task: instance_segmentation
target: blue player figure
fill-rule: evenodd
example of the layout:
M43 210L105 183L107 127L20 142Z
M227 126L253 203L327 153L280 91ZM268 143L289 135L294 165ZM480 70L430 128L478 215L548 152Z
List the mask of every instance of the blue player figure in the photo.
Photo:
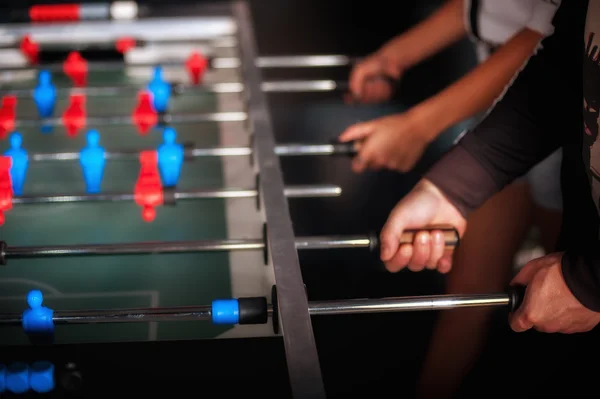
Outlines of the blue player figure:
M42 306L43 298L41 291L37 290L31 290L27 296L27 302L30 309L24 311L22 317L22 324L24 329L27 334L33 334L37 335L48 334L53 334L54 330L53 314L53 310L46 307Z
M99 145L100 135L97 130L89 130L86 136L87 146L82 149L80 153L80 161L86 186L86 191L91 194L98 193L100 192L104 169L106 161L104 148Z
M164 187L175 187L178 181L184 158L184 150L183 145L176 143L176 131L170 127L166 127L163 132L163 144L158 147L158 165L160 170L162 181Z
M152 93L153 99L153 103L155 110L159 113L163 113L167 111L168 104L171 94L171 85L163 79L163 71L162 67L158 66L154 68L153 77L151 81L148 85L148 90Z
M10 146L12 147L3 154L12 158L12 166L10 170L11 181L14 195L18 196L22 194L28 167L28 154L22 147L22 137L20 133L16 132L10 136Z
M48 118L53 115L57 96L56 89L52 83L51 78L51 73L47 70L43 70L39 72L37 87L34 90L33 96L40 118Z

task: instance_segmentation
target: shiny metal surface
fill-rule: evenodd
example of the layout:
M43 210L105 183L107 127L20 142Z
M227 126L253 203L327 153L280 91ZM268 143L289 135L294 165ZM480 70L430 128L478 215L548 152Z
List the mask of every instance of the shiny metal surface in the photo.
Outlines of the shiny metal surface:
M16 205L55 203L84 202L111 202L134 201L135 197L134 193L119 193L85 194L34 195L14 197L12 203ZM175 200L207 199L226 198L250 198L258 196L258 190L254 189L230 188L224 188L220 189L202 189L174 192ZM304 186L293 186L285 187L283 191L284 195L291 198L322 197L333 197L341 195L341 187L333 185L306 185Z
M200 240L188 241L160 242L145 242L110 244L91 244L71 245L6 247L2 254L5 259L77 256L99 256L122 255L188 253L213 251L211 252L259 250L266 248L264 239L251 239ZM323 236L319 237L297 237L294 244L298 250L317 249L352 248L371 248L373 242L371 238L366 236Z
M505 293L491 294L420 296L408 297L371 299L358 299L330 301L309 301L308 306L310 316L321 316L402 312L413 311L425 311L472 307L502 307L510 305L510 296ZM149 308L72 311L65 311L55 310L53 316L54 323L58 325L63 324L125 323L161 321L188 321L211 320L212 311L211 306L191 306L189 307ZM21 314L0 314L0 326L21 326L22 318ZM269 305L268 314L272 316L273 308Z
M296 240L296 249L328 249L351 248L370 248L375 241L372 237L361 235L356 235L354 236L333 236L311 237L298 237Z
M321 155L332 155L339 152L339 147L331 144L283 144L275 146L275 153L279 156L298 156ZM212 147L210 148L193 148L186 151L186 155L194 157L202 157L217 156L221 157L232 156L248 156L252 154L252 147ZM36 162L65 161L79 160L80 152L66 152L46 153L38 152L29 154L29 160ZM105 159L131 160L134 161L139 161L139 153L143 150L109 150L105 152Z
M314 92L342 91L347 89L347 82L340 82L333 80L283 80L263 82L261 85L263 91L273 93ZM134 94L144 87L141 85L122 86L90 86L81 88L63 87L56 87L58 97L65 97L75 93L85 94L87 96L112 96L124 94ZM219 94L232 93L242 93L244 90L244 84L239 82L228 82L209 84L204 84L197 86L182 83L172 82L172 89L175 94L186 94L194 92L219 93ZM29 89L14 89L6 88L0 91L1 95L14 95L18 97L33 97L33 91Z
M73 311L54 311L53 318L54 323L58 325L73 324L127 323L137 323L141 322L145 323L159 321L190 321L211 320L211 306L192 306L188 307L152 308L115 309L101 310ZM20 326L22 322L22 316L18 314L0 314L0 326Z
M350 57L343 55L289 55L287 56L264 56L256 58L255 65L260 68L292 68L315 67L327 67L346 66L356 61ZM240 59L235 57L222 57L213 59L212 67L216 69L227 69L240 67L241 63Z
M303 68L326 67L333 67L348 66L357 60L344 55L290 55L288 56L280 56L262 57L256 58L255 64L260 68ZM92 61L88 62L88 71L101 72L118 71L127 67L128 69L137 68L151 68L159 64L165 67L184 67L185 58L149 62L139 61ZM213 69L236 69L241 67L241 60L236 57L216 57L211 59L210 67ZM0 66L0 72L36 71L42 69L41 67L19 64L14 65L6 65ZM42 68L55 73L62 73L63 67L62 63L46 63Z
M121 255L191 253L196 252L217 251L256 250L265 248L263 239L228 239L226 240L205 240L189 241L167 242L145 242L114 244L101 244L63 245L51 246L7 247L3 254L7 259L76 256L98 256Z
M510 302L509 296L505 293L499 294L457 295L418 296L410 297L391 298L373 299L362 299L331 301L318 301L309 303L310 315L334 315L368 313L402 312L411 311L440 310L446 309L470 307L487 307L508 306Z
M184 114L177 114L173 115L169 114L163 116L162 121L168 124L206 122L228 122L245 121L248 115L244 112L214 112L212 113ZM100 126L105 125L116 126L121 125L125 126L133 124L132 116L124 116L119 116L93 117L95 116L86 117L86 124L89 126ZM62 126L63 122L62 118L49 118L45 119L15 119L15 128L27 127L28 128L46 126Z

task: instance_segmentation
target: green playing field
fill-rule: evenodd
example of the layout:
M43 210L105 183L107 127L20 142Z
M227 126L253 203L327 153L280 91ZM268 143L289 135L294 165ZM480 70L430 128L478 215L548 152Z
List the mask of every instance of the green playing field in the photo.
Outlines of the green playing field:
M25 295L30 289L40 289L45 295L47 307L62 310L137 307L207 305L215 298L232 296L230 277L229 256L225 253L198 253L192 254L58 258L9 261L8 265L0 270L0 309L4 312L21 312L26 308ZM0 227L0 238L12 246L186 240L228 238L225 200L209 199L184 201L173 207L160 207L155 222L145 223L141 217L141 209L134 202L16 205L6 215L6 223ZM175 323L147 323L57 326L56 343L102 342L212 338L229 329L206 322L179 322ZM156 148L162 140L160 130L154 130L146 136L139 136L134 126L89 126L75 138L69 138L60 126L48 135L34 129L19 129L23 137L23 147L29 152L79 151L85 146L85 131L93 127L101 133L101 144L106 149ZM85 192L84 182L78 161L30 162L23 194L30 195L54 193L68 194ZM184 164L178 189L225 187L222 160L215 158L198 158ZM139 162L108 160L102 186L102 191L132 193L139 171ZM116 96L88 97L86 103L88 116L111 115L130 115L135 105L135 92ZM220 146L220 129L217 123L202 123L174 125L180 142L193 142L197 147ZM218 101L214 94L198 93L172 97L170 108L171 113L200 113L218 111ZM123 72L100 72L90 76L89 85L143 85L148 78L127 76ZM3 330L2 344L28 344L27 339L20 328ZM19 98L17 109L18 118L35 118L36 112L31 98ZM12 87L34 88L35 79L21 81ZM68 103L65 97L57 102L57 115L62 113ZM54 81L57 86L69 85L65 77L55 76ZM8 148L8 139L0 142L2 152ZM253 181L247 181L247 187L252 187Z

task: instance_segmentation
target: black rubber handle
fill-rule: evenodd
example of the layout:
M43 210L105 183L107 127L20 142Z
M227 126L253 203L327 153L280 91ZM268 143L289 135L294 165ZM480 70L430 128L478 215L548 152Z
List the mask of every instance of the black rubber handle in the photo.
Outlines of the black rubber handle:
M330 141L331 145L334 147L332 155L339 156L345 156L352 157L357 154L356 145L356 141L345 142L341 142L336 138Z
M183 145L184 153L184 161L190 161L194 160L193 151L195 147L195 143L193 142L185 142L181 145Z
M516 311L521 305L524 299L526 288L526 286L520 285L516 285L514 286L510 286L507 291L509 299L509 311L512 312Z

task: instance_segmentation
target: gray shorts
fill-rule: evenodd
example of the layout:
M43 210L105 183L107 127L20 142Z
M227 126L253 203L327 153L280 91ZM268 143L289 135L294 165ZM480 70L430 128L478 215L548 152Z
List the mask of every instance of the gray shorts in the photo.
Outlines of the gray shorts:
M516 181L528 182L534 202L539 206L545 209L556 211L562 211L562 197L560 179L560 172L562 160L562 149L559 149L544 160L532 168L528 173Z

